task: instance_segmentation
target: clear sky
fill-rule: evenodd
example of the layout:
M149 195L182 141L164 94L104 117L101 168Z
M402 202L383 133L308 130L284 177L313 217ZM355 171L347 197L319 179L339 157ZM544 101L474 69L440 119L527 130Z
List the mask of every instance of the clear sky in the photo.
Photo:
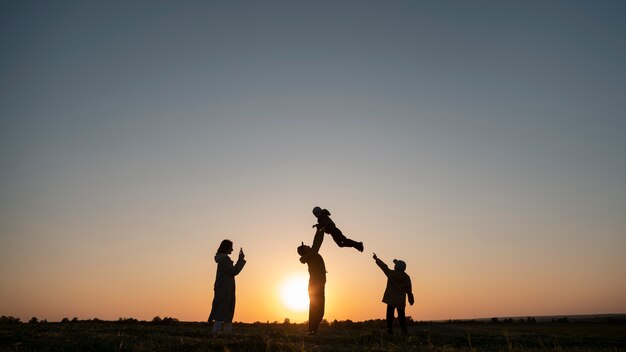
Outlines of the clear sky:
M381 301L386 279L371 257L373 251L390 265L393 258L406 260L417 303L406 310L415 320L626 312L626 4L622 1L149 1L6 1L0 4L0 314L47 320L169 316L191 321L205 321L209 313L216 265L212 258L221 240L227 237L246 252L248 263L237 279L236 321L306 321L306 312L293 312L282 302L280 286L290 277L307 275L306 266L299 263L296 248L301 241L312 241L315 204L329 209L336 224L350 237L365 242L365 253L338 248L327 234L321 250L328 270L326 319L384 319L385 307Z

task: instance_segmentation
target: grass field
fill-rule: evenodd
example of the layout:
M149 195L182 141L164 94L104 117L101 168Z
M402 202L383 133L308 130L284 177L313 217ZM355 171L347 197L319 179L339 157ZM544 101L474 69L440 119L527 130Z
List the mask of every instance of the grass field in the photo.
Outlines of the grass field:
M626 322L604 323L479 323L475 322L417 323L409 327L409 334L405 336L386 336L383 320L358 323L325 324L317 336L307 336L305 324L279 324L275 323L235 324L232 335L211 336L209 323L178 323L164 325L142 322L103 322L82 321L61 323L22 323L0 324L0 351L257 351L626 351Z

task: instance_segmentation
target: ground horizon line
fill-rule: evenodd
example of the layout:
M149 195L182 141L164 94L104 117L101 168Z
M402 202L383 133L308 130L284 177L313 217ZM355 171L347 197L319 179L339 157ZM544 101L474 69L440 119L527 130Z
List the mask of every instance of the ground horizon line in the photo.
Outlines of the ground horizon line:
M596 314L566 314L546 315L496 316L476 318L455 318L441 319L415 320L410 316L406 316L414 323L476 322L505 322L509 321L516 322L522 320L526 321L531 318L533 322L549 322L559 320L562 322L581 322L587 320L593 320L613 318L622 319L626 319L626 313L598 313ZM1 322L14 322L18 323L37 322L57 323L72 322L131 322L152 323L156 322L185 323L207 323L207 321L189 320L180 320L174 317L164 316L162 317L158 315L149 320L138 319L131 317L122 317L112 320L101 319L96 317L87 319L82 319L65 317L57 321L49 321L45 318L41 319L35 316L31 317L29 321L23 321L18 317L2 315ZM303 324L308 321L292 321L289 317L285 317L283 321L272 320L248 322L242 321L234 321L233 324ZM327 323L338 322L343 322L362 323L372 321L385 320L383 316L379 318L367 319L358 321L354 321L350 319L324 319Z

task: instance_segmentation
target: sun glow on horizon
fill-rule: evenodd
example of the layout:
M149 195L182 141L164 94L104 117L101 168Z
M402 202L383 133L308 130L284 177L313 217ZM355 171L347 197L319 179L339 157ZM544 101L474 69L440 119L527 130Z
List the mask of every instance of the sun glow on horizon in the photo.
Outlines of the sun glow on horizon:
M302 312L307 310L309 305L308 288L308 280L306 277L299 275L295 275L289 277L282 282L279 289L282 304L291 311L296 312Z

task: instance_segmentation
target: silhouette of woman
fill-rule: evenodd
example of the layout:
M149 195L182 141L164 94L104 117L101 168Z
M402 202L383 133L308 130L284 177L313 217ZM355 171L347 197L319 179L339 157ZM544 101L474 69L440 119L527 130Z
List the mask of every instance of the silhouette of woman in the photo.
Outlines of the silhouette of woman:
M227 333L232 332L232 322L234 314L236 298L235 293L235 276L240 273L246 262L243 250L240 247L237 264L233 264L229 256L233 250L233 245L232 241L225 239L221 243L214 258L217 265L216 277L214 287L214 295L211 312L208 319L209 322L216 320L212 330L214 334L222 332L222 330Z

